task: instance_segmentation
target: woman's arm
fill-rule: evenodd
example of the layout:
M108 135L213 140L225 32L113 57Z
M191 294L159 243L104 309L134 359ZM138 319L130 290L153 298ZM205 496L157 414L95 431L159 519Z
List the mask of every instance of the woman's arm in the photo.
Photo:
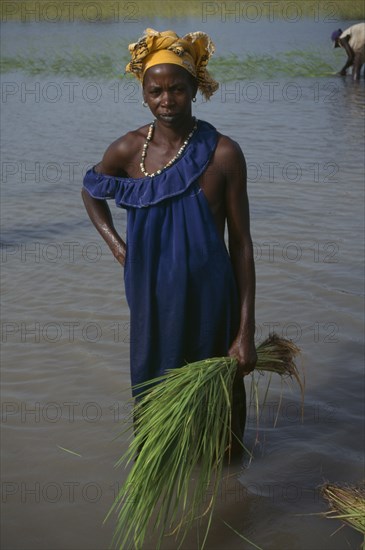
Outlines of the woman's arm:
M224 157L226 166L235 167L227 172L225 190L225 199L228 229L229 247L230 256L238 287L240 299L240 324L238 333L229 351L229 355L236 357L238 361L238 375L244 375L249 373L255 368L257 357L254 340L255 328L255 272L253 248L250 232L249 213L249 206L247 194L247 174L244 156L238 144L226 137L222 144L224 148Z
M112 253L119 263L124 267L126 252L126 244L115 229L111 213L106 200L96 199L91 196L85 188L83 188L81 193L86 210L92 222L109 247Z

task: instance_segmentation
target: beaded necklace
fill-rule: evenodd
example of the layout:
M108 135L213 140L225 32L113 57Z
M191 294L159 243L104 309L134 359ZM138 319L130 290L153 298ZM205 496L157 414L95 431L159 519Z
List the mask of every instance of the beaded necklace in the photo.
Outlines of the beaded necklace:
M149 143L152 139L156 120L150 124L146 140L143 147L140 166L141 170L144 175L149 177L153 177L160 174L164 170L168 168L181 156L188 144L190 140L197 128L197 121L194 117L195 122L192 130L189 134L184 142L175 155L166 165L152 173L148 173L145 168L145 160Z

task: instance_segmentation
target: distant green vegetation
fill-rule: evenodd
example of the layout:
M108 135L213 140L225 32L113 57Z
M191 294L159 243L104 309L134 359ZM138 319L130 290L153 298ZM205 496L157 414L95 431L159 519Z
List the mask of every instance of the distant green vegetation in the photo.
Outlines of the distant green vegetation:
M287 0L279 0L255 2L251 0L247 1L204 2L195 0L159 1L153 0L119 1L59 0L39 0L35 2L24 0L9 2L0 0L2 11L2 21L15 20L26 22L39 21L50 22L46 27L48 33L52 33L53 26L52 21L90 21L104 20L126 22L137 22L145 18L159 15L175 17L199 16L202 22L215 18L234 20L235 16L253 21L255 17L274 19L280 17L292 21L304 16L313 21L334 21L333 28L337 28L340 20L349 17L355 19L363 17L363 1L353 0L336 2L316 0L297 1ZM39 42L29 43L25 52L12 53L4 47L0 62L0 73L19 71L29 75L46 75L73 76L111 80L122 77L129 59L127 46L129 41L121 32L119 39L104 40L102 49L93 47L81 49L76 47L71 43L58 45L52 42L52 47L42 48ZM336 60L344 54L332 49L329 44L327 52L311 51L296 51L257 55L248 53L243 56L232 55L224 56L214 56L210 62L209 67L215 78L222 82L281 76L302 77L318 77L327 76L338 70L339 64ZM143 20L146 26L153 26L153 22ZM255 16L254 5L257 9Z
M258 78L269 78L281 76L300 77L319 77L331 75L339 67L336 62L337 52L330 52L333 58L329 60L324 58L319 52L295 50L279 53L274 56L249 54L242 57L235 55L213 57L210 63L210 70L213 76L221 82L225 82ZM29 75L42 75L77 76L82 78L113 79L123 76L125 66L128 61L125 44L117 47L115 53L111 50L107 53L87 53L78 51L58 53L48 51L47 55L33 52L16 56L2 56L0 64L0 71L4 73L14 71L20 71ZM122 59L119 52L124 52Z
M122 74L124 70L124 66L119 64L112 56L104 54L89 54L76 51L77 52L59 54L53 52L49 52L45 55L33 53L27 55L7 56L3 55L0 60L0 72L3 73L15 71L20 71L31 76L40 75L57 75L64 76L93 77L106 78L104 79L116 78Z
M33 22L43 21L53 23L60 21L72 22L78 20L87 22L110 21L129 23L137 22L152 17L200 17L203 23L210 19L252 21L258 20L263 17L274 20L281 18L291 21L296 21L303 17L309 17L316 21L322 21L335 22L348 19L363 20L365 16L364 0L339 0L335 1L323 0L277 0L271 1L235 0L215 1L211 2L198 0L136 0L132 1L102 0L93 1L87 0L39 0L35 1L27 0L8 1L0 0L2 22L12 21Z
M280 76L303 77L316 77L329 76L335 72L337 66L329 64L318 52L300 51L302 50L278 53L274 56L270 55L261 55L249 54L241 58L235 55L231 55L228 57L217 57L211 61L210 68L215 77L222 82L227 82L235 80L246 80L254 78L271 78Z

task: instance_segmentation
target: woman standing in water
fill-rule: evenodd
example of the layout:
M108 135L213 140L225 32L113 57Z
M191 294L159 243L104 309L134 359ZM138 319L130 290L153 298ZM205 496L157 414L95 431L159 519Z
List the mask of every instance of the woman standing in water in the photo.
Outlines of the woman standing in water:
M162 375L168 369L180 367L187 363L214 356L230 355L238 359L238 372L234 392L232 429L241 440L246 419L243 377L254 369L256 361L254 338L255 323L254 319L255 275L246 186L246 163L239 145L228 137L221 134L209 123L195 119L192 115L192 107L198 88L207 100L218 87L205 68L214 49L212 40L203 32L191 33L181 38L172 31L158 32L148 28L144 37L129 46L131 61L126 68L142 82L144 102L155 118L152 123L127 133L109 146L101 162L86 173L82 195L90 218L124 269L126 293L131 315L130 362L132 386ZM106 199L114 198L117 206L127 209L127 238L126 243L115 230ZM224 240L225 224L228 228L228 252ZM133 389L133 395L138 398L138 390Z

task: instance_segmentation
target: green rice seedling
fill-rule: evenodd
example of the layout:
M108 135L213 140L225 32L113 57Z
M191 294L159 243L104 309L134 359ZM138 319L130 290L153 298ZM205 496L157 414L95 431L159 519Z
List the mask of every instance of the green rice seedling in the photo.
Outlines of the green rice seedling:
M326 499L329 505L330 509L326 512L324 514L327 518L338 519L357 530L365 537L365 490L364 486L359 487L351 486L340 486L336 484L326 484L320 488L322 497Z
M230 525L226 522L224 521L223 523L232 531L237 535L243 540L257 550L263 550L263 549L247 538L236 530Z
M118 461L117 466L134 463L107 517L112 513L117 515L113 546L122 549L132 548L141 549L148 531L156 535L158 549L166 535L173 536L181 543L195 522L204 522L204 537L200 548L204 547L209 530L222 476L222 469L231 449L233 435L231 431L232 401L232 391L237 368L236 360L229 357L219 357L188 364L179 369L170 370L163 376L154 380L138 386L143 391L132 416L135 428L135 436L124 456ZM257 348L258 360L256 369L296 379L303 392L303 385L294 360L299 351L294 343L272 335Z

